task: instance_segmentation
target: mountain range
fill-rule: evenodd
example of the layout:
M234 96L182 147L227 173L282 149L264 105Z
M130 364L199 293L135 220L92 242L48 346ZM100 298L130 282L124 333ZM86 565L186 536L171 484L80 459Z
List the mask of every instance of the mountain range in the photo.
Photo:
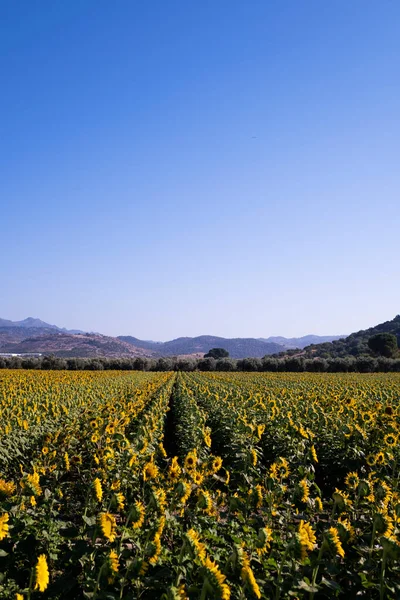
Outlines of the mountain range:
M132 336L121 336L115 337L107 336L96 333L88 333L78 330L70 330L49 324L37 318L29 317L21 321L12 321L5 319L0 319L0 353L24 354L28 353L51 354L62 357L87 357L106 356L110 357L125 356L129 357L138 356L152 357L193 355L199 357L214 347L222 347L228 351L232 358L259 357L279 353L294 348L302 349L311 343L325 342L338 339L342 336L316 336L312 335L299 338L272 337L268 338L226 338L206 335L195 337L182 337L165 342L144 341Z
M0 319L0 329L5 328L33 329L41 329L62 331L63 332L72 334L77 333L86 333L80 330L70 330L63 328L59 328L58 326L49 324L37 318L29 317L25 319L20 321L13 321L5 319Z

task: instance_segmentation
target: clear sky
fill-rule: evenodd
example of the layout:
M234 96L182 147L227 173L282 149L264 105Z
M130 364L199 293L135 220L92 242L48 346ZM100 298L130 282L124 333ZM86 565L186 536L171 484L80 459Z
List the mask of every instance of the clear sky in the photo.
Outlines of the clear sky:
M400 5L399 0L145 0L1 0L0 5L0 317L14 320L32 316L66 327L163 340L184 335L214 334L229 337L349 333L392 318L400 312Z

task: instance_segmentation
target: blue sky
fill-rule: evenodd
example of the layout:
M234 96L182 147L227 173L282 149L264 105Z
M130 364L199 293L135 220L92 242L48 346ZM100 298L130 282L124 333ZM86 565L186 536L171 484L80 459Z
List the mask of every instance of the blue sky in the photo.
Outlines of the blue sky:
M30 315L67 327L163 340L184 335L216 334L229 337L349 333L392 318L400 312L399 252L400 248L400 3L396 1L230 0L193 1L79 0L4 0L0 4L0 232L1 278L0 317L18 320Z

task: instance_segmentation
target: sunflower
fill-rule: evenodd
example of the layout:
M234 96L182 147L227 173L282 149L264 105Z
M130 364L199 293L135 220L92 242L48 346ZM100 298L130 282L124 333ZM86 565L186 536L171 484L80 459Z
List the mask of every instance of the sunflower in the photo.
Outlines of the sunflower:
M269 477L274 480L277 480L278 478L278 463L272 463L269 470Z
M152 501L156 507L159 512L162 513L165 511L167 503L166 494L164 490L165 489L160 488L154 489L153 487L152 494Z
M194 483L199 486L201 485L204 479L203 475L200 473L196 471L197 472L193 473L192 478Z
M326 539L328 540L329 547L337 554L342 558L344 558L345 553L342 546L340 541L338 529L334 527L330 527L327 533Z
M301 558L304 561L307 556L307 551L311 551L315 548L316 540L315 532L313 530L310 524L305 522L301 520L299 525L298 532L298 540L300 544L300 548Z
M272 529L267 526L266 527L259 529L258 536L256 544L257 548L257 552L260 556L265 553L269 550L272 539Z
M229 586L225 582L226 577L220 570L217 564L209 558L207 557L204 563L204 567L206 571L209 581L219 597L223 600L229 600L231 594ZM261 594L256 597L261 598Z
M3 479L0 478L0 497L5 497L12 496L17 488L13 482L8 482Z
M259 439L261 438L265 430L265 424L259 424L257 427L257 435Z
M243 582L248 585L253 595L257 598L261 598L261 592L259 587L254 576L254 574L251 568L249 559L245 553L243 552L241 575Z
M323 508L323 505L320 497L316 497L315 500L315 506L319 512L322 512Z
M372 413L368 412L364 412L366 413L362 413L362 419L364 423L367 423L372 421L373 420L373 416Z
M375 455L375 464L381 465L385 464L385 456L383 452L381 451Z
M44 592L48 586L49 582L49 573L46 556L43 554L38 557L38 560L35 568L36 582L35 589L37 589L41 592Z
M391 433L384 435L384 442L387 446L392 447L396 445L398 437L392 433Z
M103 496L103 492L101 482L99 478L95 478L93 482L93 485L96 497L99 503L100 501L101 503Z
M314 445L312 445L310 449L311 454L312 458L315 463L318 463L318 460L316 451Z
M36 471L32 474L28 474L21 483L22 488L28 490L28 492L32 493L38 496L42 494L42 491L40 485L40 476Z
M376 462L376 459L375 455L371 454L370 454L366 456L366 461L369 466L374 466Z
M119 561L117 553L113 550L111 550L109 556L109 560L110 568L113 573L117 573L119 569Z
M144 466L143 471L143 475L144 481L147 481L151 479L155 479L158 475L158 468L156 464L151 460Z
M211 446L211 438L209 433L207 432L203 434L203 436L204 442L209 449Z
M280 456L279 461L277 468L278 472L281 479L287 478L289 476L290 472L288 461L284 458Z
M132 525L134 529L139 529L143 524L145 517L145 508L143 503L139 501L136 501L133 508L132 521Z
M335 490L332 496L335 502L338 506L342 508L346 506L352 506L352 502L350 498L349 499L349 494L337 488L335 488Z
M116 539L116 522L115 518L111 513L105 512L106 513L101 513L99 517L101 530L105 538L112 542Z
M256 504L256 508L260 508L262 506L263 498L263 494L264 488L259 484L253 487L252 494ZM251 494L251 490L249 490L249 494Z
M200 537L198 533L193 529L191 529L186 532L186 538L193 553L195 557L199 558L201 562L204 562L206 558L206 554L205 545L200 541Z
M117 509L120 511L124 509L124 503L125 499L124 495L120 492L116 492L115 495L115 496L117 503Z
M356 489L358 485L360 480L359 479L357 472L349 472L346 477L345 480L345 484L348 488L352 489Z
M347 425L345 425L345 428L343 432L344 436L348 439L352 436L353 432L353 428L351 426Z
M181 473L181 470L179 466L178 465L175 469L172 465L169 468L168 475L170 480L174 482L178 481Z
M160 535L157 531L152 541L150 554L149 558L149 562L152 566L156 564L161 553L162 548L161 544Z
M216 473L221 469L222 465L222 458L218 457L216 457L212 460L211 467L211 471L214 475Z
M179 498L182 505L185 505L190 496L192 491L192 487L189 483L184 481L180 481L176 489Z
M198 503L199 507L203 510L203 512L209 515L211 515L213 511L213 506L211 497L208 491L206 490L199 490L199 499Z
M354 529L349 520L349 519L339 517L338 520L338 527L340 532L346 540L351 541L354 539L354 535L355 535Z
M129 460L129 464L128 462L130 468L137 462L137 458L136 454L132 454Z
M163 458L167 458L167 454L163 444L161 441L158 445L158 447Z
M8 513L5 513L0 516L0 541L2 540L8 535L9 527L8 525L9 517Z
M63 458L64 458L64 462L66 471L69 471L70 469L70 464L69 457L67 452L65 452Z
M194 450L193 451L188 453L185 459L184 464L186 470L189 471L194 469L196 465L197 461L197 452L198 451Z
M304 477L299 483L299 487L302 495L301 496L301 501L306 504L309 498L309 482Z

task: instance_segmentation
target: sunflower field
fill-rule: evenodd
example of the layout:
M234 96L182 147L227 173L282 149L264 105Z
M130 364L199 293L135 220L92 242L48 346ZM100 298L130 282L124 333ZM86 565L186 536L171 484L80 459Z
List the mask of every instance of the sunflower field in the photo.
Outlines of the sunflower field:
M400 374L188 373L32 371L4 370L0 372L0 598L9 600L151 599L200 600L357 598L397 600L400 596L400 491L399 486Z

